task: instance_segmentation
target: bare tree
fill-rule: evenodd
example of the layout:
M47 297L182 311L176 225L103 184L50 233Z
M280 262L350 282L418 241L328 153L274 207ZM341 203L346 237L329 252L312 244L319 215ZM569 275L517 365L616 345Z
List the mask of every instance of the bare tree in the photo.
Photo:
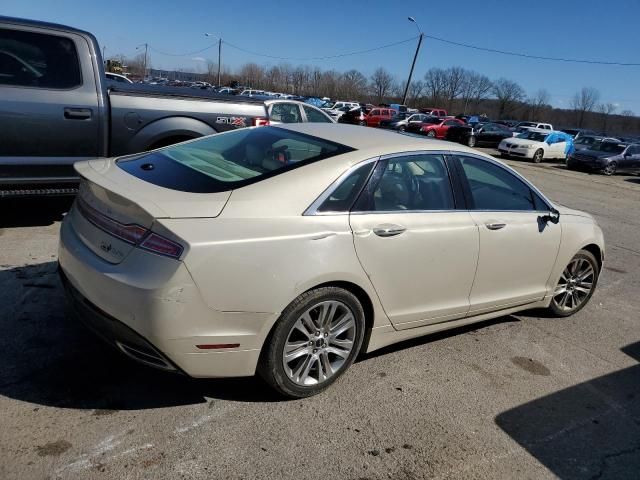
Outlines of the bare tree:
M458 98L463 93L467 79L468 73L463 67L451 67L444 71L443 84L447 110L452 110L454 100Z
M144 78L145 74L144 70L145 68L145 53L139 53L134 57L126 60L127 69L129 73L133 76L137 77ZM151 66L150 56L147 55L146 66L147 71Z
M393 79L392 75L383 68L379 67L372 75L370 84L373 96L376 98L378 103L381 103L385 97L389 94L392 88L393 84Z
M444 70L439 68L431 68L426 73L424 77L426 95L433 106L439 106L445 97L446 95L445 89L446 79L446 74Z
M247 63L241 67L239 74L243 83L247 86L252 87L261 83L262 83L265 74L264 67L254 63Z
M491 90L498 102L499 111L498 114L499 118L503 118L505 114L510 113L518 102L521 102L525 97L525 93L522 87L515 82L504 78L500 78L494 82Z
M479 74L471 71L467 71L465 77L461 95L464 100L464 109L463 113L466 114L469 106L473 109L477 110L481 101L488 98L493 85L490 79L484 75Z
M602 103L597 106L597 111L601 114L602 128L601 128L603 133L607 133L608 122L611 114L613 114L618 107L612 103Z
M549 108L549 103L551 97L549 93L546 89L543 88L536 91L533 95L528 98L528 101L530 109L530 119L532 120L539 121L541 114L545 109Z
M408 97L408 103L414 105L418 103L423 94L425 90L425 83L421 80L415 80L417 81L412 81L409 87L408 94L407 99ZM399 86L406 85L406 81L399 84ZM397 96L402 96L403 92L402 93Z
M583 126L585 118L585 113L593 111L600 97L600 94L598 90L592 87L583 87L580 91L575 94L571 102L571 106L576 115L577 126L580 128Z
M367 79L362 73L354 69L352 69L344 73L341 78L339 90L342 97L348 100L356 99L360 94L366 90L367 84Z

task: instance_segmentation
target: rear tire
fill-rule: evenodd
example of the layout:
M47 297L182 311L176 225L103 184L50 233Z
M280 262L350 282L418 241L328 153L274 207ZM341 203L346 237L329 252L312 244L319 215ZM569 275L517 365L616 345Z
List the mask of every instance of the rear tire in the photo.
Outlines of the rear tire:
M282 395L291 398L303 398L318 394L335 382L351 365L359 353L364 336L365 324L364 310L355 295L346 290L336 287L322 287L302 294L286 307L266 341L259 361L258 374L275 390Z
M597 283L600 271L599 265L594 255L590 252L586 250L580 250L571 260L562 273L557 285L554 290L552 300L548 310L553 316L560 317L566 317L574 314L581 310L588 302L591 298L595 290Z
M532 159L534 163L541 163L544 155L544 151L542 149L538 149L534 154Z

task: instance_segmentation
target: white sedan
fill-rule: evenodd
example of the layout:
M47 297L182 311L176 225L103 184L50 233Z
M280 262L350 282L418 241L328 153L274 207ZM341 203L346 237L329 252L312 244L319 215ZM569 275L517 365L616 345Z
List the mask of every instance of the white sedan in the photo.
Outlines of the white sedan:
M508 157L510 156L530 159L539 164L544 159L566 159L567 141L568 135L562 132L558 132L536 129L525 132L514 138L508 138L501 141L498 147L498 149L502 156Z
M197 377L261 376L286 397L304 397L320 392L340 377L360 353L369 352L399 341L532 308L547 308L552 315L569 316L585 306L595 290L605 253L602 231L589 214L555 205L523 177L491 157L460 145L345 125L323 124L292 124L231 131L132 156L75 163L81 179L80 193L60 230L59 268L70 302L79 318L127 356L152 366Z

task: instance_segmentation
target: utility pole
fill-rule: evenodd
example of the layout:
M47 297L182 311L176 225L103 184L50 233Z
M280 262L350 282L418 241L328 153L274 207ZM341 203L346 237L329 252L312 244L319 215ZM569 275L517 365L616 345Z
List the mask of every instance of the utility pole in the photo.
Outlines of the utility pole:
M146 77L147 69L147 61L148 47L148 43L143 43L145 44L137 45L136 50L143 46L145 47L144 59L143 66L143 76L142 81L143 79L143 82Z
M410 70L409 76L406 84L402 100L402 104L406 106L406 100L414 69L421 45L424 35L416 21L413 17L408 17L408 20L415 24L420 34L419 39Z
M217 86L221 86L221 56L222 44L222 40L223 39L219 38L218 51L218 67L217 82Z

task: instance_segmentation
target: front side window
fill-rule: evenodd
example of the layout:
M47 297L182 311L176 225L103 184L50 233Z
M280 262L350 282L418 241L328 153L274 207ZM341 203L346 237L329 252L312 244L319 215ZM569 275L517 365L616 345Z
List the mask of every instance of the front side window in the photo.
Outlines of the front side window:
M537 210L542 202L526 184L514 175L503 168L487 161L472 157L459 156L460 161L470 196L470 209L481 210L510 211L532 211Z
M303 106L308 122L319 123L331 123L331 121L326 115L319 111L311 107Z
M68 89L79 86L81 82L80 66L74 42L69 38L52 35L5 29L0 29L0 85L7 85L55 89Z
M353 150L353 148L308 135L275 127L261 127L253 129L240 129L168 147L132 158L117 160L117 165L131 175L156 185L175 190L197 193L209 193L227 191L274 176L306 164L342 154Z
M455 208L453 194L446 165L442 155L432 154L423 154L400 157L395 157L379 163L376 172L372 177L372 182L358 200L355 210L374 212L442 210L450 210Z
M288 123L297 123L301 122L300 111L297 104L289 103L277 103L272 106L270 118L275 122Z
M371 115L374 116L380 115L380 110L372 110Z

